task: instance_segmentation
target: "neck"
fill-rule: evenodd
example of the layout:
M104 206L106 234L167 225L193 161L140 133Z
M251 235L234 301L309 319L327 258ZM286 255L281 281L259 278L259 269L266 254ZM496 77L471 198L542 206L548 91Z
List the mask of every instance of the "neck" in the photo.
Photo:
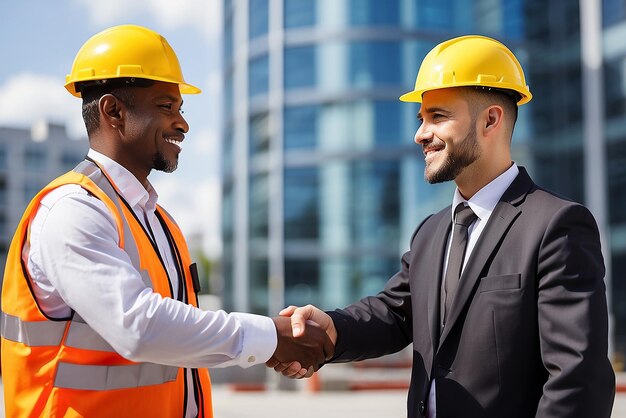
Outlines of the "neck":
M116 150L109 147L100 146L100 144L96 142L91 142L90 147L94 150L116 162L129 171L143 186L147 190L148 182L147 178L150 173L150 170L142 170L138 169L127 162L126 162L121 153L116 152Z
M471 166L465 168L461 174L454 180L461 195L467 200L471 199L475 194L488 184L506 171L512 166L513 162L509 159L498 164L495 164L489 167L475 167L478 169L470 169Z

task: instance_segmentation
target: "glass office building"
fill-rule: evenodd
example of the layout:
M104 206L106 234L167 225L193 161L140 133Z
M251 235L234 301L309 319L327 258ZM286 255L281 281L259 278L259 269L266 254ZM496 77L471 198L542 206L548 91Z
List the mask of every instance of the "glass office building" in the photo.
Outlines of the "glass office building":
M605 112L605 134L607 159L608 207L610 230L610 246L612 254L612 304L614 319L615 350L623 357L626 352L626 282L624 278L626 274L626 44L623 40L626 35L626 3L620 0L604 0L602 4L603 8L603 36Z
M450 203L453 185L429 185L424 181L421 148L412 143L418 106L399 102L398 96L411 88L421 60L436 43L455 36L472 33L495 37L509 46L522 62L534 99L521 109L513 140L513 158L527 167L536 182L560 194L589 205L589 187L584 184L594 171L606 178L591 187L606 188L606 249L616 368L626 350L626 255L626 42L626 4L621 0L596 0L601 10L602 78L601 109L585 109L584 79L581 46L582 26L579 2L568 0L382 0L234 0L225 2L224 25L224 75L225 93L223 217L225 297L227 307L273 314L283 305L312 303L331 309L380 290L388 278L400 268L399 258L406 249L413 229L425 216ZM600 113L599 143L606 155L601 168L589 164L584 121L590 111Z
M285 305L313 303L325 308L334 308L379 291L400 266L400 259L417 224L426 216L452 202L452 184L431 186L423 180L423 159L420 147L413 143L418 105L399 102L399 95L412 88L421 60L436 43L459 34L478 33L500 38L523 59L528 55L523 49L525 28L523 1L402 0L226 0L224 11L224 54L225 118L223 140L223 268L226 308L274 314ZM530 130L526 111L523 107L515 135L515 159L527 165L532 163L528 153Z

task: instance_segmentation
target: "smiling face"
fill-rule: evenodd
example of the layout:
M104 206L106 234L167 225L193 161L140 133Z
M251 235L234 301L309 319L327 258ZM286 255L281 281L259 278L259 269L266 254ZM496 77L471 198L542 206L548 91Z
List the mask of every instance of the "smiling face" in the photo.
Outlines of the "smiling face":
M153 169L166 172L172 172L177 168L178 160L184 135L188 131L189 126L181 114L182 100L178 85L170 83L156 82L151 87L135 89L133 104L126 108L124 136L122 139L123 155L121 163L134 174L141 173L148 173Z
M442 89L426 92L423 96L423 101L418 117L422 123L415 136L415 142L422 146L425 158L425 179L430 183L437 183L454 180L481 157L481 149L478 142L476 132L476 119L470 111L467 101L457 89Z

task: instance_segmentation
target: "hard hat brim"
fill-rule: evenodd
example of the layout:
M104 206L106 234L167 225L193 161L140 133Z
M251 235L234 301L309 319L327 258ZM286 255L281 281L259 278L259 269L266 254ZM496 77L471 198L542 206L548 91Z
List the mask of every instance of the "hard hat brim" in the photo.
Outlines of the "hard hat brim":
M167 82L165 83L179 84L180 94L199 94L203 91L197 87L187 83L173 83L169 80L156 77L145 77L145 79L156 81ZM76 81L72 80L67 82L64 86L69 93L78 98L82 97L80 92L76 90Z
M414 90L406 93L400 96L399 100L403 102L409 102L422 103L422 98L423 94L427 91L436 90L446 88L465 87L462 85L457 86L453 86L447 87L435 88L424 90ZM512 89L510 90L517 92L521 98L517 103L518 106L522 105L529 102L532 98L532 95L528 89L522 92L519 88ZM473 84L469 84L466 86L473 86Z

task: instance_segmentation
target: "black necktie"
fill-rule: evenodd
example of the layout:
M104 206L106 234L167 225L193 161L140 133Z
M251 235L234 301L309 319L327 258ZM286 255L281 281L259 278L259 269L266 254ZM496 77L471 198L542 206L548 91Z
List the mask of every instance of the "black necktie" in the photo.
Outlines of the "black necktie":
M446 324L446 317L449 313L457 288L461 273L468 240L468 229L477 217L469 206L460 203L456 208L454 217L452 241L449 252L447 268L445 276L445 285L444 300L442 312L442 325Z

